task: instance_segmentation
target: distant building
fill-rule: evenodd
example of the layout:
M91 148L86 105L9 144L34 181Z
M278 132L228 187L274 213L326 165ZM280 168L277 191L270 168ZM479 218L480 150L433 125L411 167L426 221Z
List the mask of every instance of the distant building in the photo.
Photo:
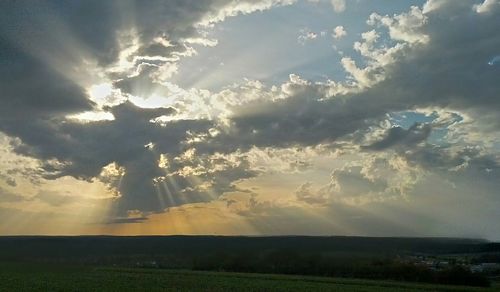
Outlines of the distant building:
M475 265L471 265L470 268L471 272L476 273L486 273L491 272L500 271L500 263L482 263Z

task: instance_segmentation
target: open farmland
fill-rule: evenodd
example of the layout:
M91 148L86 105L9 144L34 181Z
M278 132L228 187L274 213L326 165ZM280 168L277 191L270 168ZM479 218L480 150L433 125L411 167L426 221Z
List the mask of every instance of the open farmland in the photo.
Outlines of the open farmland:
M40 263L0 263L0 291L232 291L236 290L245 291L389 291L497 291L498 285L490 288L477 288L405 283L397 282L315 277L257 274L228 273L224 272L207 272L176 270L162 270L130 268L98 268L86 266L57 265Z

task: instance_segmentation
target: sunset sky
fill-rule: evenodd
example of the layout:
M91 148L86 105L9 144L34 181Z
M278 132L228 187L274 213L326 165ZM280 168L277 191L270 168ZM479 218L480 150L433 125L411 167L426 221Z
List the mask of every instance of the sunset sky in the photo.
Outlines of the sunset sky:
M299 235L430 236L477 237L500 241L500 0L110 0L52 1L0 0L0 235L33 234L69 235L88 234L136 235L140 234Z

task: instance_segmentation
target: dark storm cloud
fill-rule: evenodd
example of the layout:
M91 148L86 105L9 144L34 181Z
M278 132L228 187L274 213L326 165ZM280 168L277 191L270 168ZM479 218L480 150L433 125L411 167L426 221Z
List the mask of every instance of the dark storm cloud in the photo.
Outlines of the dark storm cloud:
M45 179L53 179L68 175L81 179L92 180L99 176L104 166L114 162L125 169L125 173L119 184L115 185L121 195L117 207L120 213L134 209L145 211L160 211L156 189L152 179L165 175L165 171L158 167L159 153L168 153L174 157L182 152L186 146L182 144L190 134L207 131L212 125L209 121L198 120L172 121L166 126L150 123L150 119L173 114L174 109L141 109L128 102L117 106L103 108L115 116L115 121L101 121L82 124L64 118L69 114L79 113L96 108L74 76L91 79L93 72L78 72L85 62L94 61L102 68L117 62L123 44L136 37L139 46L134 55L141 57L165 57L174 59L186 52L187 47L179 41L198 35L195 25L208 15L218 15L220 10L233 2L216 0L212 1L177 0L163 1L103 1L92 0L67 2L53 1L1 1L0 7L0 131L21 139L13 142L14 151L19 154L28 155L42 160ZM120 72L109 76L123 78L117 85L127 92L138 93L130 88L155 88L148 75L142 80L125 77ZM216 177L215 191L219 193L233 181L222 181ZM155 152L144 145L154 143ZM153 73L156 67L152 67L148 73ZM169 45L156 41L165 40ZM43 195L45 199L55 197Z
M196 34L195 24L208 14L213 14L230 1L165 0L156 0L139 1L133 0L119 0L103 1L97 0L62 2L54 0L44 1L7 1L1 2L0 7L2 14L2 35L20 45L35 49L55 49L73 38L81 42L93 57L97 58L100 64L109 64L116 60L120 52L119 41L119 33L135 30L140 38L141 51L144 56L156 56L159 52L163 57L177 51L170 51L167 47L164 51L158 50L149 51L154 47L153 38L167 36L174 41L181 38L185 38ZM61 36L52 34L59 33L63 30L71 34Z
M30 144L13 145L16 152L46 160L55 159L61 163L47 163L43 166L45 170L44 178L53 179L69 175L80 179L92 180L100 176L102 168L112 163L124 168L125 172L117 183L105 181L114 185L121 195L114 207L117 215L123 215L127 210L154 211L161 211L165 208L187 203L207 201L227 191L235 190L232 182L255 175L245 164L218 171L205 172L187 177L179 175L170 175L174 182L166 180L174 200L170 201L158 197L167 195L161 185L153 180L183 169L186 166L195 166L203 162L205 158L195 162L186 162L174 163L166 169L159 168L160 153L167 153L172 158L180 155L190 146L182 144L192 133L205 132L214 125L210 122L202 120L187 120L173 121L164 126L149 121L159 116L174 114L175 110L167 108L144 109L127 102L107 109L114 115L115 120L84 123L66 121L54 125L57 135L45 136L37 140L33 137ZM197 184L207 181L211 183L209 189L197 189ZM60 204L70 202L67 197L49 201ZM47 197L45 193L43 199L51 199L55 196ZM209 164L206 168L213 166Z
M149 119L168 113L172 113L173 109L141 109L128 102L108 109L116 116L114 121L101 121L90 123L81 123L68 120L51 120L39 125L39 132L26 137L22 136L22 144L14 145L16 152L40 158L45 160L54 159L71 162L67 164L54 165L54 172L59 166L63 169L55 175L70 175L82 178L91 178L99 174L102 167L114 161L123 161L128 155L138 151L142 152L146 151L144 145L148 144L154 136L162 132L167 132L164 138L186 135L182 129L167 131L159 125L150 124Z
M206 145L201 145L200 148L206 147L207 151L225 151L230 152L240 149L245 151L254 146L261 147L275 147L308 146L331 142L343 136L368 126L372 120L384 114L383 109L376 109L371 112L366 112L364 108L356 106L354 101L341 99L329 100L317 100L318 93L314 90L299 93L287 99L274 102L268 101L260 101L244 105L231 119L231 126L230 131L217 136Z
M482 14L473 12L472 6L479 1L439 1L443 3L439 9L430 11L426 14L427 18L424 28L424 33L428 35L430 40L428 44L420 47L390 69L389 74L390 78L377 86L386 93L378 101L386 102L395 105L402 102L407 102L411 106L436 106L453 108L462 110L477 109L486 114L495 114L499 123L497 112L500 108L500 100L498 96L499 85L498 81L499 71L488 66L487 62L495 52L500 45L500 34L496 28L500 23L500 14L496 13Z
M403 128L398 126L388 129L385 135L382 139L362 148L370 150L381 151L391 147L411 147L421 142L426 140L429 136L432 128L430 124L422 124L416 123L406 130Z
M65 115L92 109L94 105L87 97L85 90L64 74L69 72L58 72L55 62L62 62L71 67L80 67L84 61L96 60L102 67L117 61L120 50L121 32L128 33L133 29L139 38L139 44L145 49L140 49L141 56L156 56L162 51L162 57L185 51L185 46L180 44L170 47L158 48L152 53L150 49L155 46L153 39L157 37L167 37L175 41L180 38L186 38L196 34L194 26L206 13L214 13L228 1L188 1L182 0L160 1L153 0L145 1L103 1L91 0L66 2L52 1L1 1L0 6L0 86L2 90L0 98L0 117L3 121L0 129L14 136L24 136L16 133L18 123L25 124L19 117L29 116L33 118L52 118L56 115Z
M103 121L84 124L68 121L61 125L58 132L64 137L65 141L55 140L49 141L53 147L48 144L34 143L37 147L28 147L24 144L25 149L16 149L29 154L36 153L37 157L53 158L71 163L56 164L46 166L49 179L68 175L79 178L90 180L98 176L106 165L114 162L120 167L125 167L125 173L117 187L121 195L119 202L120 210L128 210L135 209L147 211L159 211L159 207L156 190L153 182L155 178L166 174L158 165L161 153L170 153L174 156L181 154L184 147L180 142L186 140L188 136L188 130L194 133L198 131L206 132L211 125L208 121L197 120L172 122L165 126L150 123L151 119L173 113L171 108L142 109L128 102L108 109L116 118L112 121ZM151 142L155 149L147 147ZM63 149L56 145L65 145Z
M494 155L486 152L479 147L468 146L460 147L455 147L443 145L432 145L427 144L399 154L412 163L423 167L426 169L437 169L443 171L450 171L456 174L470 174L472 177L478 174L483 174L487 177L491 178L495 177L500 179L500 166L498 158Z
M82 62L95 60L103 67L116 62L121 49L120 42L124 42L122 34L134 31L139 39L139 56L147 57L156 56L170 56L184 52L187 47L178 40L198 35L195 25L207 15L216 15L219 10L232 2L216 0L205 1L189 0L172 0L164 1L156 0L140 1L130 0L102 1L98 0L62 2L58 1L7 1L0 2L0 86L2 90L0 98L0 110L2 121L9 117L50 115L57 114L61 115L88 110L94 106L80 87L63 72L59 72L53 63L59 61L71 67L80 67ZM174 45L166 47L153 41L157 37L169 39ZM10 124L8 133L17 137L15 126ZM8 127L2 122L3 130Z
M93 103L87 99L83 89L73 82L61 74L47 67L43 62L39 61L10 45L4 39L0 38L0 87L2 90L0 96L0 120L3 121L1 127L6 131L16 131L16 124L27 122L24 118L29 116L32 119L36 119L47 118L51 116L63 115L92 109Z
M125 218L113 218L109 220L102 222L98 222L98 224L133 224L142 223L148 220L148 218L146 217L135 217L127 218L129 217Z

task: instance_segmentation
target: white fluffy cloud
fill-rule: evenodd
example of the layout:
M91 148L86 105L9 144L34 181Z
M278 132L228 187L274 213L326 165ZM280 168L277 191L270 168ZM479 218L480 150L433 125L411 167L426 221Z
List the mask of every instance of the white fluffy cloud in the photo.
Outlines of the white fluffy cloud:
M336 26L333 30L333 31L332 35L334 39L339 39L347 35L347 32L343 26Z
M346 9L346 1L344 0L331 0L331 5L332 5L335 12L340 13L345 11Z

